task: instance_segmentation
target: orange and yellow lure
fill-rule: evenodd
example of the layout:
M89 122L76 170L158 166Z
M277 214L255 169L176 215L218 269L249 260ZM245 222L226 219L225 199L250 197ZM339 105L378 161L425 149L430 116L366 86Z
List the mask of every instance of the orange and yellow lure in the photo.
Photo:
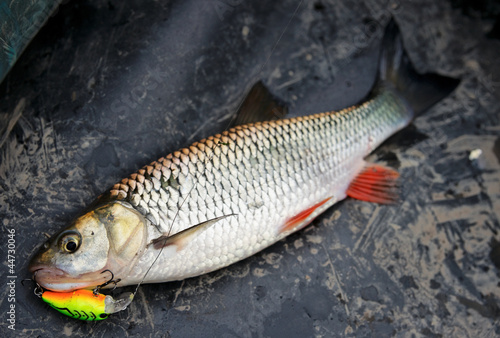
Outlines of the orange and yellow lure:
M81 289L70 292L64 292L42 291L41 298L52 307L64 315L74 318L87 321L97 321L105 319L111 314L123 310L130 304L134 297L134 294L129 292L120 295L116 300L111 296L98 293L94 294L92 290Z

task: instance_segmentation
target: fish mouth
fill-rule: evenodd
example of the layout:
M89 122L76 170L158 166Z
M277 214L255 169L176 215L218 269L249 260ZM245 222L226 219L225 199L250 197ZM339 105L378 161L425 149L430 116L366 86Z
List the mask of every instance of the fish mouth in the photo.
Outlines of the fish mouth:
M34 266L29 268L33 275L33 280L44 289L59 292L68 292L80 289L89 289L97 286L95 278L85 278L85 276L72 277L70 276L62 270L54 267Z

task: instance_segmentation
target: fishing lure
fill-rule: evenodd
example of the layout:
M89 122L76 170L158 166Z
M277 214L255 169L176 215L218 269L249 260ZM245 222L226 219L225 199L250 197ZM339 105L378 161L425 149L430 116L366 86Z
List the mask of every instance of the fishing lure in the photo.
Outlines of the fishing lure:
M133 301L134 294L130 292L123 293L116 299L109 295L105 295L100 293L94 294L93 290L81 289L70 292L63 292L43 291L40 296L43 300L56 310L65 315L74 318L87 321L97 321L105 319L111 314L125 309Z
M45 290L36 282L36 273L33 279L36 285L33 293L47 303L53 308L65 315L73 318L88 321L99 321L105 319L111 314L124 310L134 299L135 293L127 292L120 295L115 299L111 296L100 293L100 289L112 283L118 282L113 280L114 276L110 270L106 270L102 272L110 272L112 276L110 280L92 290L86 289L81 289L68 292L57 292Z

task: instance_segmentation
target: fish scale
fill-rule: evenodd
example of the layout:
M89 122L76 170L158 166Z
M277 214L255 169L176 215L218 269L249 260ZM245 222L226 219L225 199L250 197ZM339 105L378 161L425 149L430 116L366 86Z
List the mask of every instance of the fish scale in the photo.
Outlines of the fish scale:
M393 90L384 89L362 105L337 112L322 113L309 116L239 126L196 143L149 164L115 185L107 197L129 203L149 220L148 241L152 240L163 234L173 235L198 223L222 216L232 214L202 232L180 251L165 250L148 274L148 281L161 281L176 280L212 271L249 256L289 234L280 232L280 227L291 217L327 198L333 197L325 208L344 198L348 184L362 169L363 158L391 134L408 124L413 115L405 103ZM149 245L131 273L129 281L122 279L121 284L138 283L151 263L159 252Z

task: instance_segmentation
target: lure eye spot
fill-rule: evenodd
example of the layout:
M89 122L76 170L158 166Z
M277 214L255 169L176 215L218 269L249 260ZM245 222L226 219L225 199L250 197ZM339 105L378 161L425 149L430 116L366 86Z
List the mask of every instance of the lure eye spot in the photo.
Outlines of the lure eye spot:
M103 319L107 318L108 316L108 315L104 313L100 313L102 314L99 314L99 317Z
M59 237L59 246L62 250L63 251L67 253L73 253L77 251L80 246L81 242L81 236L79 232L71 230L67 231L64 231Z

